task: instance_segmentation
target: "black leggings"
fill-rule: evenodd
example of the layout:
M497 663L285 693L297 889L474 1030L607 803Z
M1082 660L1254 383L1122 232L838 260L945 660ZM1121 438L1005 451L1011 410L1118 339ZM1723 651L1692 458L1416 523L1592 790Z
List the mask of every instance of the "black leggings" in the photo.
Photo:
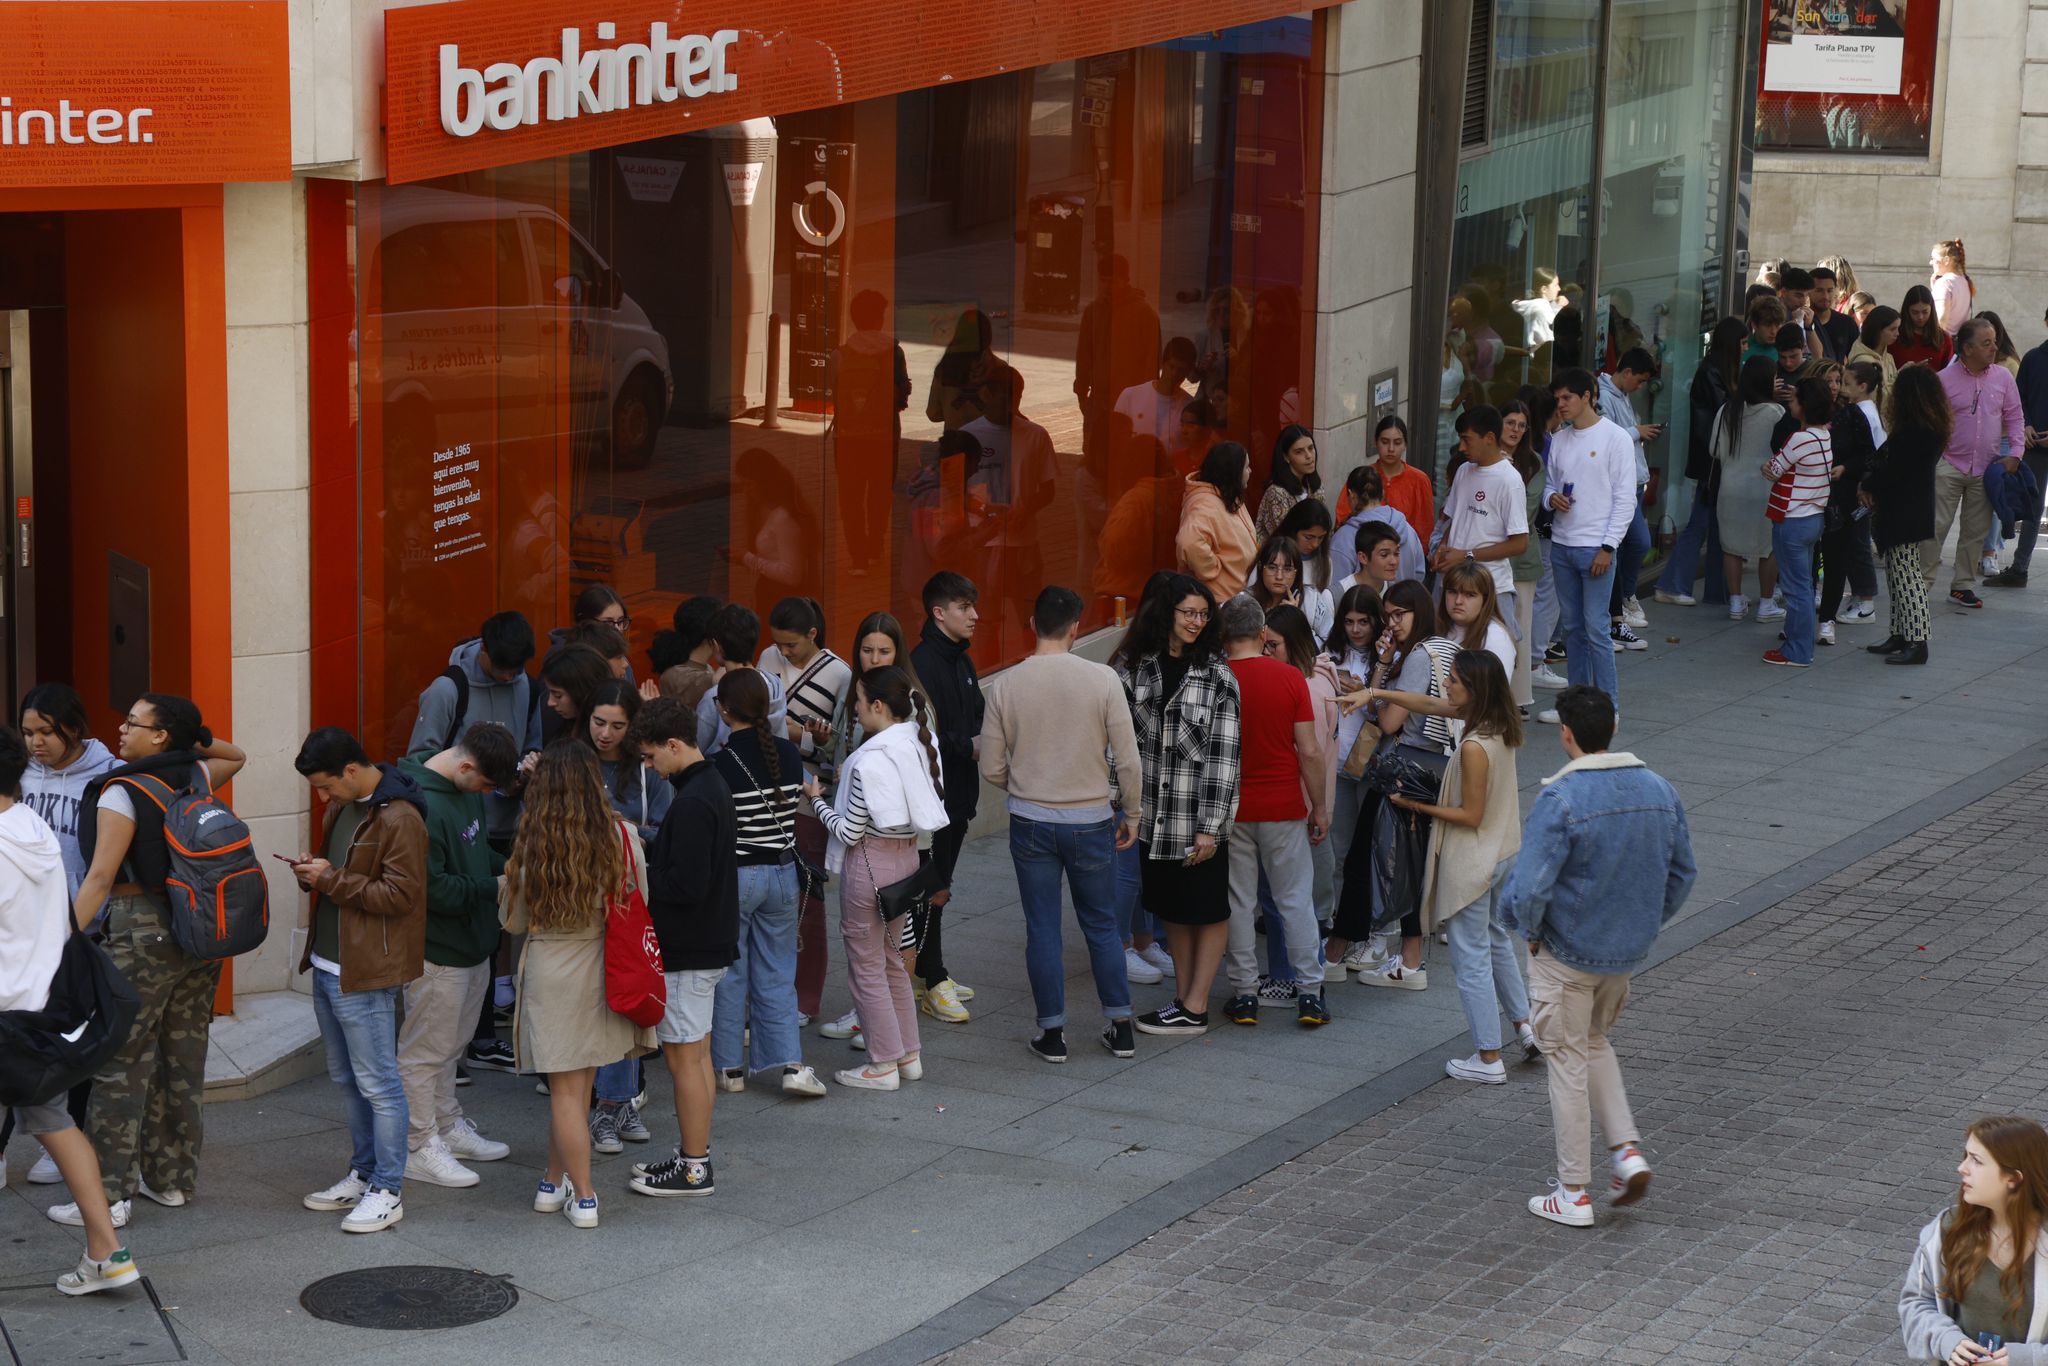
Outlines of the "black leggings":
M918 945L916 960L918 978L929 988L948 979L949 975L944 959L942 930L945 908L933 906L914 909L912 931ZM970 825L970 819L959 819L934 834L929 857L938 870L945 886L951 890L955 868Z

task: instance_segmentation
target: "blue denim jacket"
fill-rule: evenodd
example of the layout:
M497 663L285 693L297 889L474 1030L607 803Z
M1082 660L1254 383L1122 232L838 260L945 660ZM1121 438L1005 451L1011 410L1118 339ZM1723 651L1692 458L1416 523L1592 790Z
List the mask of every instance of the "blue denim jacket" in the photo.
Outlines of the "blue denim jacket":
M1526 820L1521 849L1501 901L1502 921L1570 967L1601 975L1627 974L1643 964L1660 929L1681 907L1695 880L1696 870L1683 808L1673 787L1629 753L1599 753L1576 759L1546 781Z

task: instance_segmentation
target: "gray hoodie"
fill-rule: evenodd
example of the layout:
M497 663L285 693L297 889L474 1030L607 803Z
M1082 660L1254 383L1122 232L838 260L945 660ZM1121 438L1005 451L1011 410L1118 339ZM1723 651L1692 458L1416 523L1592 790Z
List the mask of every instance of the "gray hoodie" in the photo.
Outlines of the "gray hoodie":
M21 780L22 802L41 816L56 836L67 878L69 897L75 899L86 869L78 838L78 818L84 788L94 779L119 766L119 760L98 740L87 738L82 754L63 770L55 770L32 758Z
M1911 1361L1945 1361L1965 1335L1954 1320L1960 1306L1942 1294L1941 1238L1945 1216L1938 1216L1921 1229L1912 1263L1902 1287L1898 1305L1903 1342ZM2048 1231L2039 1238L2033 1259L2032 1314L2026 1343L2007 1343L2006 1349L2011 1366L2043 1366L2048 1363L2048 1348L2042 1345L2048 1337Z
M469 683L467 710L461 719L464 726L481 720L507 725L516 738L527 735L533 680L524 673L507 684L492 677L480 667L481 641L472 639L455 647L449 658L450 666L462 669ZM417 718L405 751L410 756L432 755L447 747L457 716L458 695L455 683L444 674L437 677L420 695ZM488 834L494 838L509 838L517 827L519 799L492 793L487 795Z

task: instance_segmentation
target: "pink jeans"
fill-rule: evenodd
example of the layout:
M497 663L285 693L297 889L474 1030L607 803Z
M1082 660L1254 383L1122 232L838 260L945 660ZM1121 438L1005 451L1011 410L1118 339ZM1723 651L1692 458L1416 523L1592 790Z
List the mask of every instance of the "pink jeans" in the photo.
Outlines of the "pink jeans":
M901 923L885 924L876 907L874 889L905 879L917 870L919 862L914 840L870 837L847 852L841 877L841 929L846 953L849 988L872 1061L889 1064L920 1051L917 1010L911 980L898 950Z

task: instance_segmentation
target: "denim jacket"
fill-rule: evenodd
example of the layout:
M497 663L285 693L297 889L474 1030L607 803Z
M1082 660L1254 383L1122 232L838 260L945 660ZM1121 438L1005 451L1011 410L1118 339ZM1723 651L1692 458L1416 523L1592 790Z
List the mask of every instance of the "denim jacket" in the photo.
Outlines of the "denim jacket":
M1503 921L1568 966L1603 976L1632 972L1644 962L1661 927L1677 912L1697 878L1684 810L1673 787L1630 753L1602 753L1577 758L1546 781L1526 820L1521 850L1500 902Z

